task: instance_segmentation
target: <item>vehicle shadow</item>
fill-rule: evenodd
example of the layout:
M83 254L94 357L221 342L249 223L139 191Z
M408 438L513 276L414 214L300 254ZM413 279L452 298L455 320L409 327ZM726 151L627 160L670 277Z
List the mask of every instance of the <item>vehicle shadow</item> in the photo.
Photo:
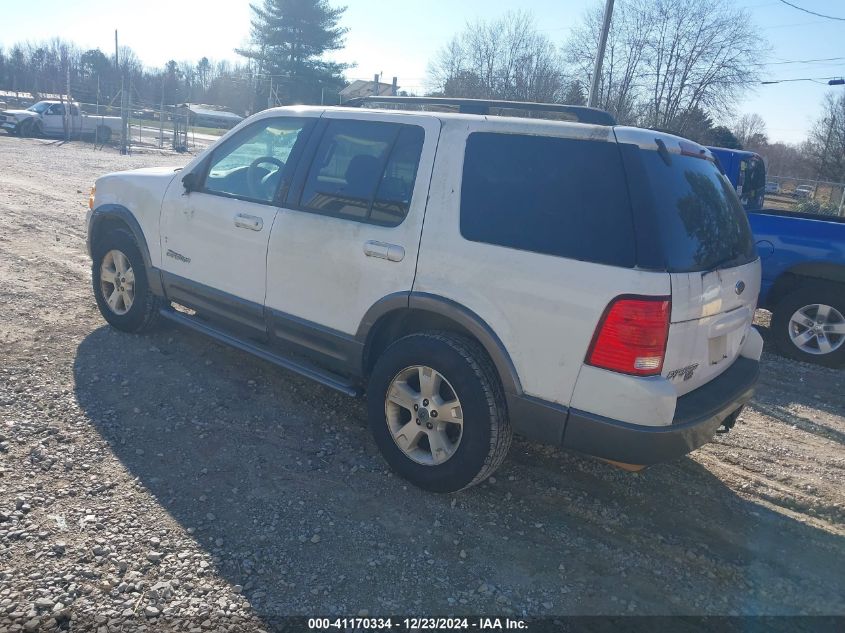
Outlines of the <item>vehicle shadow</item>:
M211 556L217 572L232 585L241 585L255 612L270 626L281 615L382 614L512 613L518 615L567 614L687 613L752 614L845 613L840 572L845 565L845 539L740 497L704 466L687 458L634 475L566 451L516 441L507 462L490 483L451 496L424 493L389 474L368 435L364 405L189 332L170 328L135 337L102 326L80 342L74 362L75 394L85 414L125 468ZM164 538L161 547L168 556L176 556ZM145 543L133 554L143 559Z

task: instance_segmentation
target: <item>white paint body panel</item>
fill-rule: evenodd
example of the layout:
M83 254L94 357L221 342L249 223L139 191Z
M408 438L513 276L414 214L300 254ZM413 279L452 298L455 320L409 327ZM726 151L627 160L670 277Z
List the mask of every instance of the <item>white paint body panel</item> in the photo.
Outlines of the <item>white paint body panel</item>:
M155 167L108 174L97 179L94 208L107 204L121 205L130 211L138 222L148 246L151 260L158 267L161 257L159 239L159 228L161 205L168 187L173 180L178 181L177 177L180 172L171 167ZM88 218L90 223L90 212Z
M672 380L679 396L689 392L705 384L725 371L738 357L750 331L760 289L761 269L759 259L745 265L703 273L672 273L672 315L663 375ZM671 375L672 371L695 366L694 371ZM745 286L739 295L735 289L740 282Z
M196 191L186 194L181 181L177 178L169 188L162 204L161 225L161 269L260 305L264 305L267 283L267 252L269 240L279 208L275 204L254 202ZM253 230L236 224L237 215L258 221L261 229ZM275 111L274 116L250 119L246 125L252 125L266 118L277 118L281 114ZM304 116L319 118L320 110ZM178 256L189 258L191 262L186 262ZM282 115L292 116L291 111ZM208 150L213 151L219 143Z
M436 118L405 113L387 114L362 111L356 113L329 111L323 117L363 120L372 120L419 125L426 133L408 216L397 227L386 227L291 209L280 209L271 234L267 263L267 307L349 334L355 334L367 310L382 298L395 292L410 291L413 283L431 173L440 132L440 124ZM364 251L365 244L371 240L404 248L404 257L399 261L367 256Z
M580 372L571 402L573 408L613 419L646 426L665 426L671 424L674 417L678 394L674 386L662 376L636 377L613 372L584 364Z
M414 290L442 296L465 306L486 322L501 339L515 366L526 394L568 406L596 326L607 304L619 294L667 295L671 292L668 274L624 269L545 255L465 240L460 234L459 217L464 148L468 133L479 130L524 131L523 126L497 120L475 122L471 126L459 121L445 121L434 171ZM607 138L608 129L581 125L559 125L548 125L547 134L575 136L581 134Z
M277 211L275 206L240 200L195 191L186 195L181 180L175 179L169 188L162 204L161 225L161 269L252 302L263 305L265 294L267 248L270 233ZM262 228L257 231L235 226L235 216L242 214L260 219Z

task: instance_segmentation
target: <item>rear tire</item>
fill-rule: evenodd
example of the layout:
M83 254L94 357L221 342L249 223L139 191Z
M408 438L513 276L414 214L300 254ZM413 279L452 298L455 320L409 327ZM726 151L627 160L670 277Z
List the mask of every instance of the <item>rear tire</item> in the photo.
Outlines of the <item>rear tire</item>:
M817 281L811 281L784 297L774 309L771 327L773 340L783 355L799 360L831 367L839 367L845 365L845 286Z
M478 484L491 475L502 463L510 446L512 435L502 387L491 362L482 348L473 340L448 332L423 332L409 335L394 342L378 359L368 383L368 415L371 432L383 456L395 472L420 488L441 493L453 492Z
M95 297L99 310L106 321L115 328L126 332L135 333L152 328L157 322L162 300L151 291L142 255L132 235L125 231L115 230L98 239L93 248L92 283Z
M108 143L111 139L111 129L107 126L101 125L97 126L95 134L95 143L99 143L103 144Z

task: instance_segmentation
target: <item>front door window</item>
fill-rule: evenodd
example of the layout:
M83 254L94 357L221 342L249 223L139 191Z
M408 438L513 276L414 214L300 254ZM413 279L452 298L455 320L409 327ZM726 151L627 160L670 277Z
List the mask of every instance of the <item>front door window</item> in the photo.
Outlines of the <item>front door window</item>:
M244 130L217 149L212 157L203 188L205 192L261 202L273 202L281 185L288 176L287 163L296 142L306 124L304 119L285 118L264 120Z

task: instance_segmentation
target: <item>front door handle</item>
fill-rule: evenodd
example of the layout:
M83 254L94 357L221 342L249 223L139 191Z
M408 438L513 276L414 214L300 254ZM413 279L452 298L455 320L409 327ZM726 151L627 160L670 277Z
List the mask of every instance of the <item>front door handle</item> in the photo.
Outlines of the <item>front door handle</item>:
M257 231L261 231L263 227L263 222L262 218L256 216L245 214L237 214L234 219L234 223L236 227Z
M403 260L405 255L405 250L402 246L378 241L367 241L364 245L364 252L366 256L379 258L394 262L399 262Z

